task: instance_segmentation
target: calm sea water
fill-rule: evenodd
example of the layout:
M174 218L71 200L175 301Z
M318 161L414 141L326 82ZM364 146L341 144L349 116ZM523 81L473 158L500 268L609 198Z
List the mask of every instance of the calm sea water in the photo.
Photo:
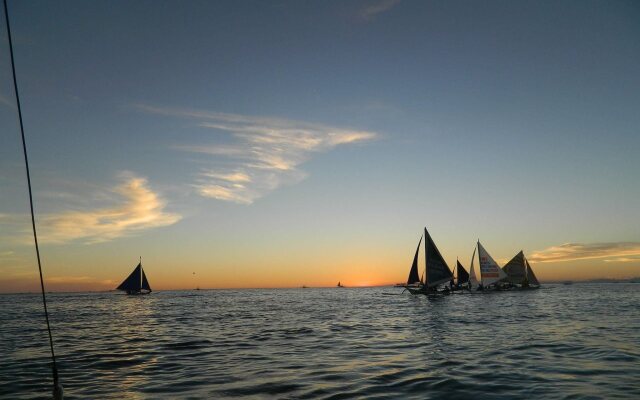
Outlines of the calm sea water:
M537 291L448 296L434 301L421 296L399 295L402 289L388 288L346 289L218 290L155 292L149 296L132 297L114 293L52 294L49 298L58 360L67 399L258 398L416 398L420 399L515 398L561 399L588 398L640 398L640 284L577 284L569 286L549 285ZM49 398L50 375L46 336L38 295L0 295L0 397L10 399Z

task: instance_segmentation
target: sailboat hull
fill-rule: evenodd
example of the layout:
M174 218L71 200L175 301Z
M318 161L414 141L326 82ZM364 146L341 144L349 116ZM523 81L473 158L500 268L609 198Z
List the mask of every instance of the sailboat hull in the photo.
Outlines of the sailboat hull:
M451 293L448 291L438 291L434 289L428 289L424 287L417 287L405 286L406 290L413 295L425 295L429 297L437 297L445 295L449 295Z
M125 292L126 295L137 296L142 295L146 295L151 294L151 291L129 291Z
M426 291L422 288L405 286L403 287L410 293L414 295L420 294L424 294L425 292Z

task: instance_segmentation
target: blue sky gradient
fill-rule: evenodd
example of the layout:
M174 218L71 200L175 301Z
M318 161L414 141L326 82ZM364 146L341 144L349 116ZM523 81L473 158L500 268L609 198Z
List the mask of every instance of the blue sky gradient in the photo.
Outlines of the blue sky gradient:
M447 260L468 259L478 237L496 259L508 259L522 248L527 255L566 243L631 243L624 262L605 262L607 254L583 264L541 264L539 277L602 276L635 276L640 270L640 214L637 203L640 196L640 73L640 8L637 2L405 1L215 1L116 1L10 2L16 59L37 207L43 221L44 246L52 277L84 277L87 288L124 275L140 253L151 256L166 280L182 287L192 283L176 265L187 259L210 286L322 284L348 276L356 282L391 282L403 280L422 227L426 224ZM4 26L0 38L0 165L0 226L3 232L0 265L6 278L5 290L33 268L32 250L24 239L26 192ZM74 235L60 233L69 212L98 214L114 223L113 227L101 220L79 224L95 226ZM89 256L105 267L82 272ZM317 271L300 271L300 264L317 266ZM275 156L289 166L283 169L272 162ZM138 180L138 189L117 189Z

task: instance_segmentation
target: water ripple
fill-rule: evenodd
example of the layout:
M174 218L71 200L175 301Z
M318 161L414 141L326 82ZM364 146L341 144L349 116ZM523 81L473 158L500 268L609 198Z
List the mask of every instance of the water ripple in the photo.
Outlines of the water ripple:
M349 398L483 399L537 398L542 399L640 399L640 331L639 284L557 286L549 285L539 291L494 293L431 299L419 296L395 295L392 288L352 289L231 290L159 292L149 296L131 297L113 293L51 294L50 306L61 375L68 399L107 399L296 398L345 399ZM4 363L0 364L0 398L15 399L49 398L51 380L46 337L38 295L0 295L0 351Z

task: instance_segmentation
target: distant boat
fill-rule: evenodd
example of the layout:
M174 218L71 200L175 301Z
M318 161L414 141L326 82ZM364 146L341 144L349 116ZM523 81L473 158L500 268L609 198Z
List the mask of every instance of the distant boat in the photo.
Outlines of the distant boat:
M446 262L442 256L430 235L425 226L424 231L425 265L424 282L418 276L418 257L422 236L418 244L405 289L412 294L421 294L430 295L443 293L437 291L437 287L444 283L449 282L453 279L453 275Z
M304 284L301 288L306 289L304 288L309 288L305 285Z
M129 295L135 295L148 294L152 291L149 284L141 264L141 258L140 261L133 271L116 289L124 291Z
M335 287L344 288L344 286L340 283L342 282L338 282L337 286Z

